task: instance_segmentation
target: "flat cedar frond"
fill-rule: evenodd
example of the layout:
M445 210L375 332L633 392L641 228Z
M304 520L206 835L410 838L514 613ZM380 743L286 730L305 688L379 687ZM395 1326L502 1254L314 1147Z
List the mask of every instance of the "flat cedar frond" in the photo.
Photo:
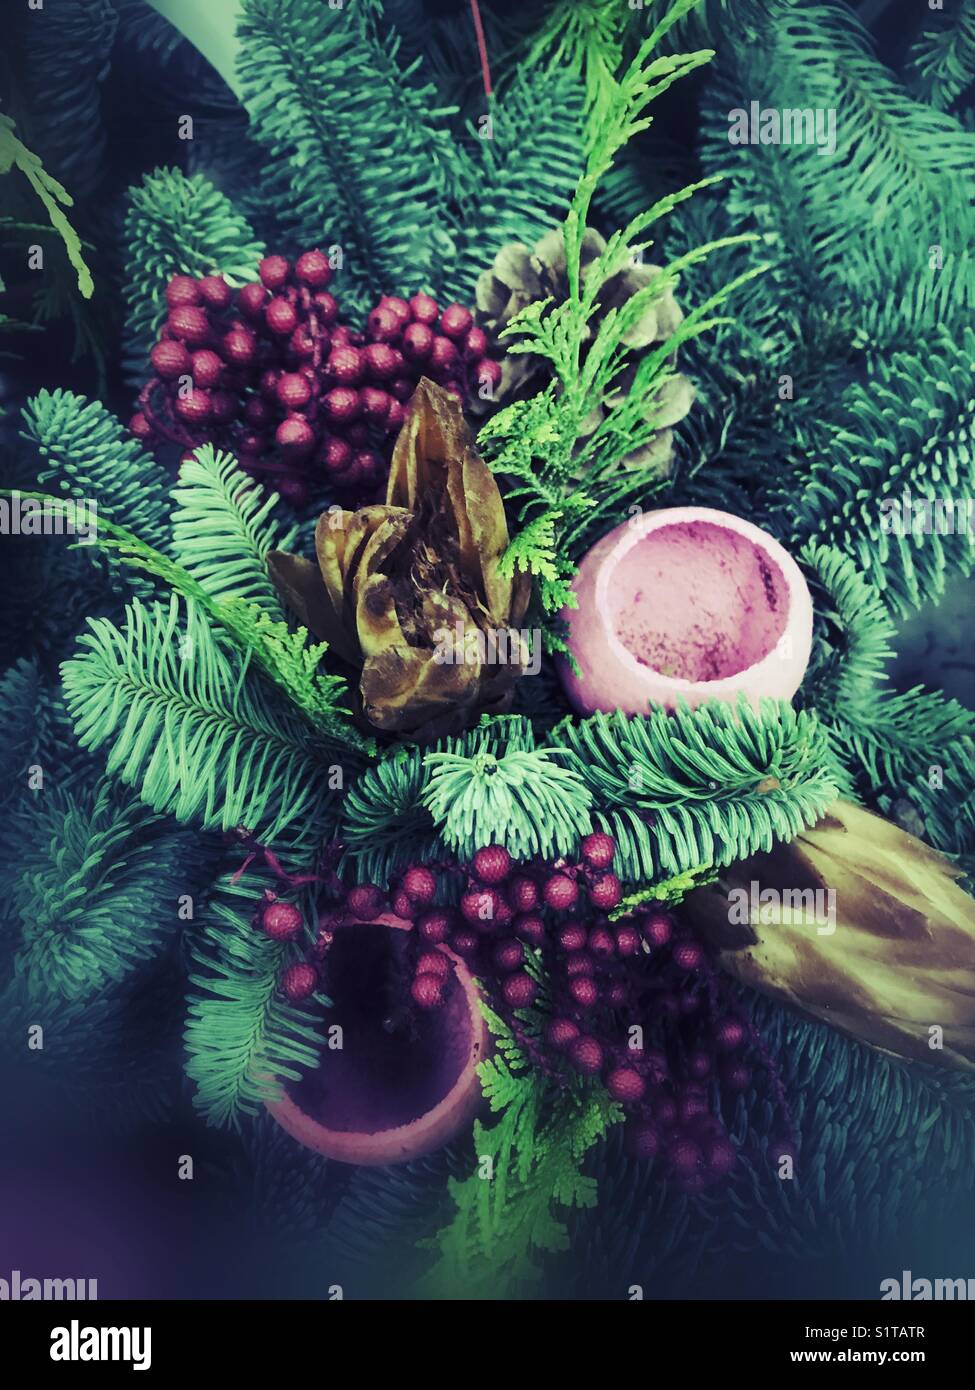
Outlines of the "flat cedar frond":
M15 122L4 113L0 113L0 177L8 175L15 167L25 176L47 212L52 225L61 237L68 257L77 274L78 289L85 299L90 299L94 291L94 285L90 271L84 259L81 240L62 209L72 207L74 200L60 182L46 171L40 159L27 148L15 134Z

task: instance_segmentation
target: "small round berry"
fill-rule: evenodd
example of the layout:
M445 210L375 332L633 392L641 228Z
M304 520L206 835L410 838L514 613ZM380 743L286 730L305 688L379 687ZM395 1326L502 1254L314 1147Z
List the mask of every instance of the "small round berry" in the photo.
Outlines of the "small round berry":
M416 363L424 363L429 357L433 346L434 334L428 326L422 323L415 322L408 325L403 334L402 341L402 347L403 355L410 361Z
M606 1079L606 1088L612 1098L624 1104L634 1104L642 1100L646 1091L646 1082L633 1067L617 1067L609 1073Z
M367 319L367 334L372 342L392 342L398 337L401 330L400 322L397 316L386 308L378 307L370 312Z
M292 939L298 935L303 925L303 915L294 904L283 902L269 902L263 907L259 916L261 930L272 940L283 941Z
M618 905L622 898L622 890L619 878L613 872L605 872L597 875L589 886L589 895L591 903L600 911L610 911Z
M630 925L624 925L616 928L614 932L616 951L621 958L628 958L638 955L641 947L640 935L636 928Z
M314 451L316 441L314 431L308 421L299 415L289 415L279 424L275 433L275 441L278 447L292 456L298 458L306 457Z
M385 896L379 886L373 882L354 886L347 894L346 903L350 912L361 921L371 920L381 914L385 901Z
M658 1125L664 1129L669 1129L677 1120L677 1104L670 1096L661 1095L653 1099L653 1115Z
M482 884L497 885L505 881L510 871L512 863L511 856L503 846L493 844L480 848L475 854L471 866L476 877Z
M290 337L293 333L298 324L298 316L294 307L285 297L278 295L271 299L266 308L264 313L265 322L270 332L279 337Z
M278 255L274 255L261 259L258 269L261 280L264 286L271 291L277 291L285 285L290 275L290 265L285 257Z
M696 1080L700 1081L708 1078L712 1069L712 1060L710 1055L705 1049L697 1048L690 1052L686 1059L687 1073Z
M253 332L241 324L229 330L222 340L223 355L226 361L236 366L248 366L255 360L257 352L257 343Z
M414 920L419 914L421 908L401 889L392 896L391 909L393 914L405 920Z
M438 1008L442 1005L444 998L444 981L441 976L431 973L424 973L416 976L411 985L411 997L420 1008L431 1010Z
M437 884L436 876L429 868L419 865L414 865L409 868L403 877L401 885L402 890L413 902L423 906L431 904L436 894Z
M480 930L489 931L494 928L499 898L494 888L471 888L462 895L460 902L460 911L466 921Z
M194 389L183 395L178 395L174 405L174 410L181 420L190 425L203 425L211 419L211 399L208 392L198 389Z
M397 399L393 398L390 404L385 423L385 431L387 435L398 433L405 422L406 412L403 403Z
M416 974L419 975L427 973L436 975L442 979L446 979L450 972L450 960L443 952L434 949L421 952L417 959L416 966Z
M627 1128L627 1139L629 1150L637 1159L646 1160L653 1158L659 1150L660 1142L658 1132L652 1123L646 1120L642 1120Z
M432 945L439 944L446 941L450 933L452 925L452 917L449 911L441 909L432 909L421 916L417 923L417 930L424 941Z
M603 1067L603 1052L602 1048L596 1039L585 1035L580 1035L569 1046L569 1056L574 1066L585 1075L597 1075Z
M156 375L165 381L170 381L190 372L192 368L192 360L190 354L182 343L172 339L158 342L150 351L150 361Z
M547 880L544 886L543 894L545 903L551 908L557 911L566 911L574 907L578 899L579 893L577 885L574 880L562 873L554 872Z
M298 962L287 967L281 977L281 986L287 998L293 1002L299 1002L308 998L315 992L318 982L315 967L305 962Z
M593 975L595 971L595 964L591 956L584 949L571 952L564 957L563 966L566 977L570 979L580 975Z
M673 933L673 919L665 912L656 910L649 913L642 919L641 930L645 941L652 947L661 947L665 945L671 940Z
M347 471L352 463L353 451L348 442L335 436L330 436L325 442L320 455L320 459L326 470L333 475L341 474Z
M224 371L224 363L217 353L209 349L203 349L194 353L192 357L192 373L194 384L204 388L216 387L222 376Z
M737 1050L744 1043L746 1036L746 1028L740 1020L729 1017L720 1022L714 1032L714 1038L717 1048L724 1052L731 1052Z
M524 947L520 941L512 939L506 939L498 943L493 953L493 959L498 969L505 972L517 970L524 962Z
M266 428L271 422L273 413L270 404L261 396L252 396L246 403L244 409L244 418L250 426L256 429Z
M697 942L686 940L677 943L673 948L672 957L679 969L689 972L698 971L704 960L704 953L702 948Z
M546 1030L546 1039L550 1046L559 1051L565 1051L579 1035L580 1031L578 1025L572 1020L564 1018L556 1018L549 1023Z
M348 425L344 431L344 436L354 450L363 448L368 445L370 436L368 424L359 418L356 423ZM359 408L361 413L361 397L359 397Z
M529 1008L534 1001L537 993L536 982L525 972L518 972L507 977L504 981L502 987L502 994L509 1007L516 1008Z
M631 997L629 988L625 982L617 980L611 982L605 989L604 993L605 1003L614 1008L619 1008L629 1003Z
M697 1091L687 1090L680 1098L678 1105L679 1118L684 1125L694 1125L705 1117L709 1117L710 1113L708 1103L705 1095Z
M383 382L390 381L396 377L401 367L402 357L389 343L373 342L363 349L364 369L371 378Z
M211 417L215 423L222 425L228 424L237 418L240 407L239 396L227 390L216 390L211 392Z
M475 326L470 329L466 335L463 344L464 355L475 360L484 357L488 350L488 338L483 329Z
M384 295L380 301L378 307L393 314L401 326L405 327L411 320L412 314L409 303L401 297Z
M714 1176L724 1177L733 1170L737 1160L737 1153L733 1144L726 1137L713 1141L707 1145L705 1152L705 1160L708 1168Z
M342 424L349 423L357 417L361 408L359 393L350 387L336 387L326 393L322 400L328 418L335 424Z
M730 1090L740 1092L747 1090L751 1080L751 1070L744 1062L738 1061L724 1063L721 1067L720 1072L722 1081Z
M539 905L540 895L537 883L532 879L523 875L514 878L506 890L506 894L516 912L523 913L530 912Z
M250 320L255 321L263 317L265 307L269 298L267 290L264 285L257 282L252 282L244 285L237 293L237 305L241 313Z
M500 388L503 377L503 371L500 363L484 356L476 362L472 369L472 375L477 385L483 392L486 388L489 399Z
M450 339L457 340L465 338L473 325L473 315L469 309L458 303L452 303L445 308L440 318L440 332Z
M459 354L455 345L450 339L443 336L437 335L434 339L428 361L431 370L438 378L450 380L454 378L460 368L460 361Z
M364 355L355 347L348 344L333 348L326 362L326 368L329 378L340 386L356 386L362 378L364 366Z
M439 316L440 311L437 302L430 296L421 292L413 295L409 301L409 307L414 320L428 326L434 324Z
M339 308L337 298L327 291L320 291L313 296L313 302L315 306L315 317L323 327L329 327L338 320ZM345 331L344 340L348 343L348 330ZM333 335L334 342L337 335Z
M232 295L231 288L225 279L221 275L215 274L201 278L198 283L198 288L201 299L209 307L219 311L224 311L230 306Z
M191 305L181 305L171 311L167 320L167 326L175 338L194 346L206 343L211 338L211 330L208 317L204 308Z
M544 921L540 916L534 913L522 913L515 917L512 924L513 929L520 939L533 946L539 946L544 943L546 934Z
M599 988L592 976L584 974L580 974L571 979L568 986L569 993L576 1004L583 1008L590 1008L595 1006L599 999Z
M262 396L267 400L274 402L277 397L277 381L282 373L270 368L262 372L259 379L259 389Z
M582 922L575 920L571 920L558 928L557 939L560 946L565 952L578 952L586 945L587 935L586 929Z
M614 955L616 946L615 940L610 931L603 927L596 927L590 932L588 942L588 949L597 958L607 959Z
M172 277L166 287L165 297L167 305L171 308L198 305L202 301L198 282L192 276L177 274Z
M586 865L593 870L606 870L612 865L616 851L616 843L612 836L603 832L594 832L583 839L580 847L582 858Z
M276 388L276 393L278 401L283 408L289 411L300 410L311 401L312 391L311 386L305 376L300 373L290 372L281 374L277 381Z
M459 930L452 933L450 940L450 946L458 955L465 959L469 959L477 954L480 944L478 937L470 931Z
M668 1154L672 1166L681 1174L691 1174L702 1164L703 1156L699 1145L691 1139L684 1137L680 1137L671 1144Z
M332 278L332 268L325 253L318 249L305 252L299 256L295 265L295 275L298 281L310 289L320 290L325 288L330 282Z
M364 416L371 422L378 425L384 425L392 400L388 393L376 387L367 386L362 388L360 395Z
M388 384L388 389L397 401L405 403L410 400L416 388L416 382L406 377L396 377Z
M129 429L137 438L147 441L151 438L153 433L152 428L148 419L143 412L136 412L131 418L129 422Z

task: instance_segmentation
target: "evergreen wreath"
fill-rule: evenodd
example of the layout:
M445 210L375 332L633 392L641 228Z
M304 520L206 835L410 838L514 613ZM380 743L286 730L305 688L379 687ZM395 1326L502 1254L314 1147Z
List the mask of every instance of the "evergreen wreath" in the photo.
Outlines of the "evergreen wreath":
M973 953L952 965L973 988L975 914L963 877L975 862L975 713L939 691L890 683L898 624L975 568L974 528L930 526L946 499L971 500L975 459L971 170L975 40L972 4L923 21L898 78L843 0L672 0L628 8L612 0L532 0L514 18L488 0L434 18L422 0L242 0L203 55L183 0L75 0L56 46L33 54L44 116L0 116L0 178L27 180L2 239L37 237L35 198L55 229L48 302L0 321L10 336L67 313L102 379L109 349L77 304L105 274L122 286L113 366L139 400L132 422L54 382L5 418L4 502L68 520L80 499L97 504L97 530L75 549L4 547L18 578L3 626L3 1035L12 1057L29 1022L46 1028L52 1105L76 1077L113 1113L164 1120L181 1111L179 1075L161 1068L158 1037L182 1035L194 1106L203 1122L237 1134L226 1176L316 1279L337 1250L357 1286L378 1288L380 1256L431 1298L680 1287L707 1246L793 1254L875 1237L881 1203L893 1222L943 1222L972 1181L975 1024L941 978L949 932L964 931ZM791 686L694 692L742 669L681 672L679 654L701 644L677 603L666 664L638 655L641 708L616 707L617 670L593 642L611 600L587 594L585 576L618 531L650 539L665 508L690 540L648 602L662 611L710 545L775 547L811 594L811 647ZM835 1030L822 1022L817 991L782 964L750 976L727 932L736 885L750 876L783 889L836 889L845 942ZM206 114L182 161L113 190L98 89L124 63L192 77ZM764 105L840 111L835 150L728 143L727 112L744 106L760 57ZM909 938L923 919L929 953L899 958L912 1005L880 1052L874 1022L888 1019L869 938ZM359 1123L355 1066L391 1066L388 1037L424 1074L402 1073L388 1123ZM449 1125L407 1105L459 1031L465 1052L435 1098L453 1104ZM695 140L668 144L654 120L674 102L693 103ZM112 259L107 219L70 203L110 192L122 249ZM750 916L751 948L811 926ZM877 1144L922 1154L881 1187ZM501 672L487 644L499 631L521 635ZM957 1071L918 1041L940 1023ZM762 559L771 609L787 594ZM881 524L910 496L907 530ZM42 613L25 651L22 612ZM465 647L444 661L441 633Z

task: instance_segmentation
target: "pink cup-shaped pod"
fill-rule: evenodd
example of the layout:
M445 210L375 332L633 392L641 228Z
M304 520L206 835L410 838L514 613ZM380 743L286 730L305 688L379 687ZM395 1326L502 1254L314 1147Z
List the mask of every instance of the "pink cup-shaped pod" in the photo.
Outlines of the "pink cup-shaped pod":
M560 661L560 675L571 703L580 714L616 710L641 715L654 705L674 708L681 698L692 707L712 698L735 703L742 693L755 705L762 698L791 698L801 683L811 651L813 608L808 588L794 560L771 536L741 518L709 508L686 507L660 510L626 521L607 535L583 558L573 585L579 608L561 611L569 630L568 643L582 674L576 677L566 661Z
M481 1093L476 1067L488 1053L488 1036L475 983L464 962L445 946L436 947L452 962L443 1005L434 1011L405 1010L407 1002L389 982L396 979L409 922L386 912L373 921L338 927L330 950L327 986L334 1004L325 1017L326 1026L342 1026L342 1048L323 1048L321 1064L296 1082L285 1082L279 1099L267 1102L267 1110L290 1135L305 1146L335 1160L352 1164L381 1165L412 1161L444 1145L473 1118Z

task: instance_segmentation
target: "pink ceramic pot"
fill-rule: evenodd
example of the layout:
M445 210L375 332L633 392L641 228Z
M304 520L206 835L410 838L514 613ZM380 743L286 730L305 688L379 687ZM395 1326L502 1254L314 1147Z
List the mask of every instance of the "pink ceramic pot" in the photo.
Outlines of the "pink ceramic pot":
M742 692L754 706L763 697L790 699L801 683L811 651L813 607L808 588L794 560L772 537L745 520L713 509L688 507L661 510L628 520L604 537L583 559L573 585L580 605L561 611L581 674L575 677L566 661L559 662L561 677L571 703L580 714L617 710L642 715L652 706L675 707L681 698L693 707L711 698L734 703Z
M488 1036L474 980L463 961L445 946L438 947L452 962L444 1005L433 1012L403 1011L398 994L392 1004L386 990L406 940L398 935L413 924L386 912L374 921L338 927L329 955L329 975L325 985L334 1002L325 1023L343 1027L342 1049L323 1048L321 1065L297 1082L285 1082L280 1099L267 1103L267 1110L295 1140L332 1159L352 1164L381 1165L411 1161L442 1146L470 1122L482 1094L475 1068L488 1052Z

